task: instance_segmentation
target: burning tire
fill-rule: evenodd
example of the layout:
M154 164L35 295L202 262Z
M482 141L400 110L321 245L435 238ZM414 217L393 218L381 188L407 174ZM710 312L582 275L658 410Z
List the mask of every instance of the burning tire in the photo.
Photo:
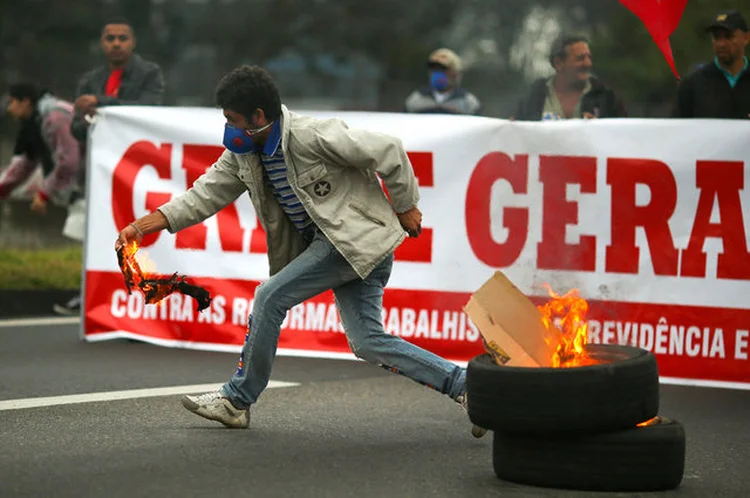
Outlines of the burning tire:
M587 436L571 436L560 438L509 435L495 432L492 451L494 472L498 478L516 483L544 487L593 491L611 491L624 492L669 490L678 487L683 478L685 454L685 430L679 422L657 417L647 425L623 431Z
M624 430L656 416L659 408L659 384L657 363L653 354L640 348L615 345L585 345L586 353L600 364L568 368L541 368L501 366L495 363L488 354L477 356L469 362L467 370L468 412L473 424L491 430L508 434L559 435L567 433L582 435Z

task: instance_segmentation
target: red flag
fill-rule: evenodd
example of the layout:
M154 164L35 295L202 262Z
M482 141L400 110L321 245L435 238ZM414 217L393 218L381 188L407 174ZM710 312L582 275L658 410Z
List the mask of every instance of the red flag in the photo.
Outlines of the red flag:
M622 4L640 18L648 30L654 41L662 53L676 77L680 77L675 67L674 60L669 38L678 25L688 0L618 0Z

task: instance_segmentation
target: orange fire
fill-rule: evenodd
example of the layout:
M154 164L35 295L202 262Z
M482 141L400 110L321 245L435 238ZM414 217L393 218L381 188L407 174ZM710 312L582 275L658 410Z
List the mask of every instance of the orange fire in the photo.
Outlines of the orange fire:
M136 241L131 242L133 243L123 246L122 255L119 259L120 268L125 275L131 279L134 286L138 286L142 280L150 277L155 271L155 266L153 262L147 258L144 259L144 254L142 251L138 258L136 255L140 249Z
M124 258L121 264L121 270L125 273L132 275L132 284L136 287L140 287L144 292L152 294L150 304L164 305L166 301L164 299L169 293L167 289L158 289L152 284L141 282L158 277L155 263L148 256L145 251L141 250L136 241L134 241L124 248ZM135 255L140 251L138 257Z
M595 364L598 363L584 352L584 347L587 341L587 324L586 317L588 310L588 304L586 300L581 298L577 289L573 289L561 296L554 292L549 285L544 284L552 299L542 306L537 306L542 315L544 324L547 328L556 327L562 332L562 341L552 358L552 367L557 368L577 367Z
M635 426L638 427L644 427L648 426L653 425L660 422L661 418L657 416L650 419L640 423Z
M139 245L135 242L120 248L117 253L119 265L129 294L136 288L144 294L146 304L164 304L164 298L175 292L195 298L198 313L210 305L212 299L210 293L202 287L189 283L186 278L175 273L170 276L160 275L156 272L155 263L141 253L141 258L136 259L136 254L139 250Z

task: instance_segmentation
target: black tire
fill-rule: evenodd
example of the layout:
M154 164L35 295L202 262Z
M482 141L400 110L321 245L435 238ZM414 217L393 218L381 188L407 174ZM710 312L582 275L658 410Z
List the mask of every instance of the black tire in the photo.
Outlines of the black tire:
M583 437L551 438L516 436L494 433L492 453L494 472L498 478L516 483L541 487L587 491L610 491L617 492L660 491L674 489L679 486L683 478L685 455L685 434L683 426L679 422L660 417L651 425L612 433Z
M608 432L627 429L656 416L659 408L659 380L656 359L652 353L636 347L613 345L586 345L586 351L591 357L608 362L591 366L568 368L534 368L501 366L493 362L488 354L479 355L469 362L467 372L468 414L473 424L491 430L507 433L558 435L568 433L579 435Z

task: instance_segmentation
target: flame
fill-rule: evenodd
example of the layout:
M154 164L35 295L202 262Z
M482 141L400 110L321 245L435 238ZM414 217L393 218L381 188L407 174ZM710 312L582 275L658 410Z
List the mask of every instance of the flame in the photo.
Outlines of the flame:
M149 258L148 253L140 247L135 240L131 244L125 247L125 255L127 264L129 264L132 270L137 270L133 276L138 280L134 283L138 284L140 280L149 278L158 275L155 262Z
M155 263L139 247L135 241L118 249L118 261L129 293L134 289L140 290L144 294L146 304L157 304L163 307L166 297L175 292L195 298L197 311L202 311L210 305L212 299L210 293L202 287L189 283L186 278L175 273L170 276L161 275L157 273ZM135 257L137 252L141 253L139 258Z
M576 367L596 364L598 362L586 354L584 347L587 341L587 324L586 317L588 310L588 302L580 296L578 289L572 289L562 296L553 291L548 284L543 284L552 298L542 306L536 306L541 311L543 323L548 329L554 327L559 329L562 334L562 341L553 355L551 364L555 368L563 368Z
M156 264L149 256L147 252L141 248L140 248L134 243L139 254L138 257L138 262L140 266L144 278L150 278L158 275Z
M661 421L661 417L660 416L656 416L652 418L640 423L635 426L638 427L644 427L648 426L653 425L660 422Z
M124 275L132 280L132 286L136 288L140 287L145 292L155 292L156 288L147 282L151 279L158 278L159 274L157 272L155 262L149 258L147 253L138 246L137 242L133 241L132 243L124 247L123 258L121 261L121 269ZM159 299L152 302L163 304L163 299L167 294L155 296Z

